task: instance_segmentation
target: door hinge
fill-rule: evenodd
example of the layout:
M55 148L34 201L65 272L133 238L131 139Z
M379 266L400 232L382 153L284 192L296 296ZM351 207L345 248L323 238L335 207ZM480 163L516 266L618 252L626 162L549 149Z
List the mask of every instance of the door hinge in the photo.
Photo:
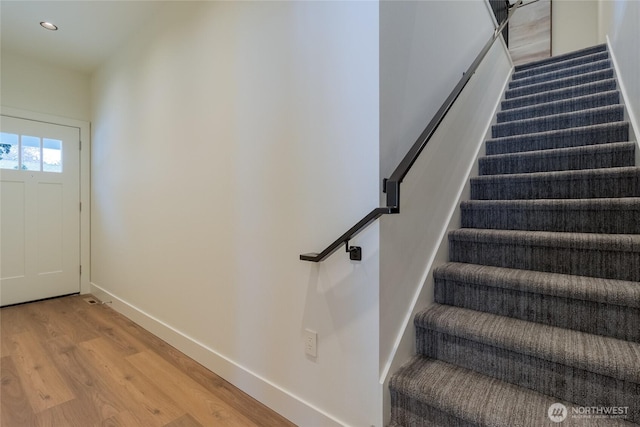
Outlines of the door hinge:
M82 150L82 142L83 141L79 140L79 150Z
M82 267L80 264L79 269L80 276L82 273Z
M79 205L79 210L82 211L82 202L80 202Z

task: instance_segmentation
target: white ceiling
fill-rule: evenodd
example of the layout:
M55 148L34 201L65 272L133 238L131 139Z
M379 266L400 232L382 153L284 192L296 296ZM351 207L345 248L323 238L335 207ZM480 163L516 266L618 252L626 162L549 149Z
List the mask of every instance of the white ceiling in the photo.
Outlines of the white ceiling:
M120 48L134 32L152 19L156 13L166 2L149 0L123 1L119 0L99 1L69 1L53 0L43 1L21 0L0 0L0 33L2 50L12 51L27 56L37 58L72 69L88 73L92 71ZM47 31L38 24L42 21L50 21L59 27L59 31Z

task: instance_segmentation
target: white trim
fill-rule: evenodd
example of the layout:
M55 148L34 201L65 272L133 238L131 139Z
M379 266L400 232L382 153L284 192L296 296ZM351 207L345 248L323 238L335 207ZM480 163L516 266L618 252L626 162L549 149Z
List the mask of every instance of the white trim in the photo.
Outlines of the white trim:
M489 0L485 0L484 2L488 12L493 22L494 28L498 28L500 24L498 22Z
M617 83L627 112L627 117L630 123L631 131L630 137L635 138L637 146L636 157L638 159L640 155L640 125L636 120L633 108L628 102L624 102L629 99L628 92L621 76L618 71L620 69L608 34L606 36L606 42L613 66Z
M104 303L109 305L115 310L179 350L213 372L262 403L296 424L307 426L343 426L348 425L311 404L256 373L244 367L218 352L138 308L106 290L91 281L90 288L91 294Z
M11 117L36 121L78 128L80 132L80 139L82 146L80 153L80 201L82 205L82 210L80 216L80 264L82 267L82 273L80 277L80 293L89 293L91 272L90 247L90 209L91 205L90 200L90 170L91 154L90 123L85 121L13 108L10 107L0 106L0 114Z

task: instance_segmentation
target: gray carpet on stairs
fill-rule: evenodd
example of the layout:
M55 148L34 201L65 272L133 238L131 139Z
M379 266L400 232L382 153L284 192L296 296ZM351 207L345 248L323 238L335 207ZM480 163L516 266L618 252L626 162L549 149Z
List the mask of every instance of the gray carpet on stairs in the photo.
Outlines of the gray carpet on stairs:
M565 68L576 67L574 66L605 60L609 58L608 52L606 50L590 54L576 57L571 59L567 59L550 63L546 65L539 65L535 67L519 71L514 72L513 76L513 80L518 80L535 75L547 73L556 70Z
M503 110L507 110L568 99L578 97L616 90L617 85L615 79L611 78L610 79L600 80L595 82L558 89L519 97L514 97L502 101L501 106Z
M480 311L518 319L636 342L640 342L640 328L636 328L640 321L640 287L636 282L532 271L463 263L449 263L434 270L435 288L435 299L437 303Z
M565 129L574 127L622 121L624 117L624 107L621 105L610 105L591 109L560 114L553 115L548 112L544 112L545 116L497 124L492 127L492 137L495 138Z
M509 89L505 94L505 98L508 99L530 95L546 91L550 91L588 83L614 78L614 74L612 69L605 69L562 78L521 87Z
M603 44L589 47L583 49L548 58L546 58L528 63L515 66L514 72L518 73L524 70L539 69L551 64L564 64L569 60L582 58L584 61L591 62L599 59L600 58L595 59L589 56L596 53L607 52L607 47Z
M471 200L461 202L461 229L449 232L449 262L434 269L435 303L415 315L417 355L394 374L390 380L391 408L390 427L427 426L631 426L640 424L640 168L635 162L637 143L629 140L629 124L624 119L624 109L606 46L601 45L516 67L490 139L486 141L486 156L479 160L479 176L471 179ZM575 411L583 407L624 408L621 416L585 417ZM552 422L547 410L554 403L564 403L567 417L562 423Z
M513 153L540 150L559 148L565 148L598 144L629 141L629 123L625 122L610 123L551 131L491 139L486 141L486 155Z
M573 170L588 169L596 169L620 167L629 167L635 165L635 152L636 142L627 142L611 143L583 146L503 154L483 157L479 160L480 175L492 175Z
M510 89L563 78L587 73L610 68L611 64L609 59L582 64L571 67L565 67L555 70L529 76L528 77L520 76L520 78L514 78L509 84Z
M461 202L461 219L462 227L469 228L515 230L597 233L616 234L640 234L640 198L623 198L605 199L595 198L591 199L549 199L527 200L474 200Z
M543 172L482 176L471 179L471 192L472 198L485 200L490 199L529 199L592 198L625 197L640 197L640 167L613 167L611 168Z
M523 120L536 117L542 115L554 115L582 110L591 109L610 105L619 104L620 100L619 92L614 90L593 94L588 94L578 97L556 100L531 106L527 106L511 109L498 113L497 120L500 123L516 120Z
M392 400L392 426L424 426L463 427L480 426L505 427L550 427L554 426L589 427L632 427L637 425L624 420L616 419L607 420L605 425L600 419L585 419L575 420L568 418L561 424L551 422L547 415L548 408L554 403L564 403L567 407L571 407L571 403L547 396L532 390L514 385L455 365L418 355L399 370L391 380L390 389Z

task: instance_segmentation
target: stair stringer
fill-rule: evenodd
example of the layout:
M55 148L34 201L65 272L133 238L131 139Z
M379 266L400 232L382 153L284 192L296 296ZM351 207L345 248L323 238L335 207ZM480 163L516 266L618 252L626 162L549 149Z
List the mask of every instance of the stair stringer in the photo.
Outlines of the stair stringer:
M637 146L635 154L636 154L636 164L640 166L640 124L638 121L638 117L640 117L640 111L634 111L632 105L629 101L630 96L625 84L624 79L620 76L619 71L620 67L613 47L608 35L607 34L606 39L607 48L613 65L614 77L618 85L618 88L622 98L620 103L625 106L625 116L624 120L629 122L630 126L629 137L629 141L635 141Z
M416 354L414 317L420 311L434 303L434 286L433 269L449 261L449 246L448 235L450 231L461 228L461 202L470 200L470 178L479 176L478 159L485 156L486 140L491 136L491 128L497 121L497 115L513 73L513 65L506 46L501 38L501 43L494 45L494 50L502 52L509 68L505 68L504 80L492 93L484 93L485 97L495 95L489 104L492 108L487 108L486 125L475 134L481 137L473 137L475 149L475 153L468 157L468 166L465 174L460 180L461 184L455 196L450 198L451 205L447 216L442 222L439 237L424 265L420 278L409 282L416 284L414 291L389 354L380 353L380 364L381 368L380 379L384 391L383 402L383 417L385 425L389 423L391 403L389 384L392 374ZM487 87L485 79L491 79L486 75L492 71L481 66L465 91L481 91ZM447 130L447 117L433 139L448 139L445 135L456 124L450 124ZM412 195L406 196L411 190L411 172L403 189L404 200L411 199ZM406 210L403 204L400 215L384 218L383 221L401 221ZM466 106L462 94L457 105L458 110ZM404 287L409 284L403 280L399 280L395 285ZM458 112L454 106L448 117L456 116ZM421 157L425 158L429 156L428 152ZM468 113L477 115L477 111ZM415 169L421 169L417 163ZM412 197L421 197L417 193ZM486 62L491 63L490 57Z

